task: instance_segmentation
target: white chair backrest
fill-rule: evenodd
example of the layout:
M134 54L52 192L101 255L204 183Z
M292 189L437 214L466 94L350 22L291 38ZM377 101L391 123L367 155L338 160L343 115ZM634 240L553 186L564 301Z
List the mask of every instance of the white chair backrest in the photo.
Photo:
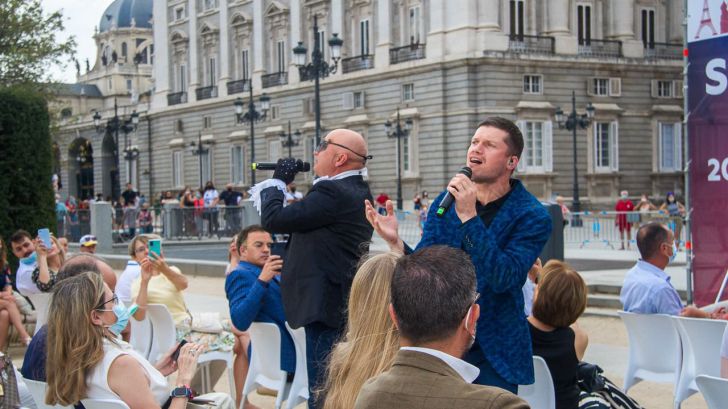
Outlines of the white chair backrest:
M696 379L696 383L708 406L708 409L724 409L728 400L728 379L705 375L699 375Z
M176 342L176 331L174 321L169 311L165 305L161 304L148 304L146 316L150 322L152 327L152 343L149 362L156 362L160 355L168 351Z
M533 356L533 360L535 383L530 385L518 385L518 396L530 404L531 409L555 409L555 391L553 381L548 367L544 359L539 356Z
M152 347L153 337L153 330L151 322L147 316L144 320L139 321L131 317L130 320L131 329L130 338L130 345L145 358L149 360Z
M36 294L28 295L35 308L36 312L36 324L34 334L38 332L41 327L47 323L49 306L51 301L51 293L40 293Z
M22 380L26 385L32 396L38 409L55 409L72 408L72 406L49 405L45 404L45 398L47 386L45 382L26 379L27 378L22 378Z
M286 321L285 325L294 342L296 361L296 371L294 375L294 379L287 398L286 409L292 409L301 402L307 401L309 397L309 391L307 365L306 350L306 341L305 330L303 327L293 330Z
M258 369L258 375L277 382L272 386L265 386L271 388L278 388L278 381L283 373L280 369L280 349L281 342L280 335L280 331L277 325L272 323L253 322L248 331L250 335L252 348L251 365L255 365Z
M118 400L98 399L83 399L81 402L86 409L130 409L128 405L122 401Z
M720 376L720 350L724 333L726 328L726 321L719 320L679 317L672 317L679 333L683 346L683 363L678 386L675 396L675 403L678 404L698 390L695 380L697 375Z
M633 385L640 380L676 383L679 375L681 362L681 345L679 336L671 320L671 316L660 314L638 314L620 311L619 315L624 323L627 330L629 342L629 362L624 386L625 392Z

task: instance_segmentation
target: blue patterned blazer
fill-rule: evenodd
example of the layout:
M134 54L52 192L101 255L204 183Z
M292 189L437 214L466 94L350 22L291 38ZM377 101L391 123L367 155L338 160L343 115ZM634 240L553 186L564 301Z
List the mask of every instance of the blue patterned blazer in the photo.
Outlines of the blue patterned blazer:
M476 339L490 364L501 377L512 384L530 384L534 382L531 344L529 330L524 312L524 303L522 291L529 269L539 255L551 232L552 224L548 214L541 203L525 189L520 181L515 180L510 194L487 228L480 217L475 217L463 224L457 216L454 205L441 217L436 216L437 206L446 192L441 193L432 203L418 249L433 245L446 245L464 250L471 258L476 270L478 291L481 295L479 302L481 313L477 326Z
M281 296L280 284L277 277L271 280L266 288L258 279L262 268L241 260L236 269L226 277L225 290L229 305L231 319L236 328L242 331L248 330L252 322L260 322L275 323L279 328L281 335L281 370L291 373L295 373L295 349L293 341L285 326L285 318Z

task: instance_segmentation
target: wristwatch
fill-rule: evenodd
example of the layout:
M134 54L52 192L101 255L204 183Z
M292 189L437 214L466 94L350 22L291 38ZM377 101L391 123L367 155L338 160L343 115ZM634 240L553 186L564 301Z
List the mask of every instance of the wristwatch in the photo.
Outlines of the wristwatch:
M179 398L183 397L189 399L193 399L194 395L193 391L189 385L185 385L176 387L171 391L170 396L172 398Z

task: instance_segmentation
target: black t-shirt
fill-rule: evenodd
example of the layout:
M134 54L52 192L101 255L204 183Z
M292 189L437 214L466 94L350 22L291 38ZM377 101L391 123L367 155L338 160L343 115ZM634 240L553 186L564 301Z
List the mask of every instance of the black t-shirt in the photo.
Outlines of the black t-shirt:
M531 336L534 355L541 356L546 362L553 380L556 400L556 409L577 409L579 400L579 390L577 382L578 360L574 346L575 336L574 331L568 327L556 329L550 332L544 332L535 327L529 322L529 327Z
M231 191L225 190L219 194L219 199L224 202L225 206L237 206L239 199L243 196L240 192L233 190Z
M122 192L122 196L124 199L125 204L130 204L128 203L134 204L137 197L138 197L138 193L136 191L130 190L124 190L126 191Z
M511 179L510 182L510 190L504 195L500 198L496 200L485 205L483 205L476 201L476 210L478 215L482 220L486 227L490 227L491 222L495 217L500 209L511 194L513 186L515 185L515 180Z

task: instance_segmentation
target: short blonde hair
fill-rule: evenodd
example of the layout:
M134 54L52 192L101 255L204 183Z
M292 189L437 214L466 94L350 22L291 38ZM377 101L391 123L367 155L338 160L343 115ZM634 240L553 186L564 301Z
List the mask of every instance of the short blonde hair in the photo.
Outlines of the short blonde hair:
M558 328L567 327L574 323L585 310L587 302L587 287L582 277L565 262L551 259L544 267L538 282L532 309L532 316L545 324Z
M131 258L136 259L135 253L135 249L136 245L140 242L146 245L148 244L149 240L154 239L161 239L160 235L150 233L146 234L141 234L134 237L131 241L128 246L128 252Z

